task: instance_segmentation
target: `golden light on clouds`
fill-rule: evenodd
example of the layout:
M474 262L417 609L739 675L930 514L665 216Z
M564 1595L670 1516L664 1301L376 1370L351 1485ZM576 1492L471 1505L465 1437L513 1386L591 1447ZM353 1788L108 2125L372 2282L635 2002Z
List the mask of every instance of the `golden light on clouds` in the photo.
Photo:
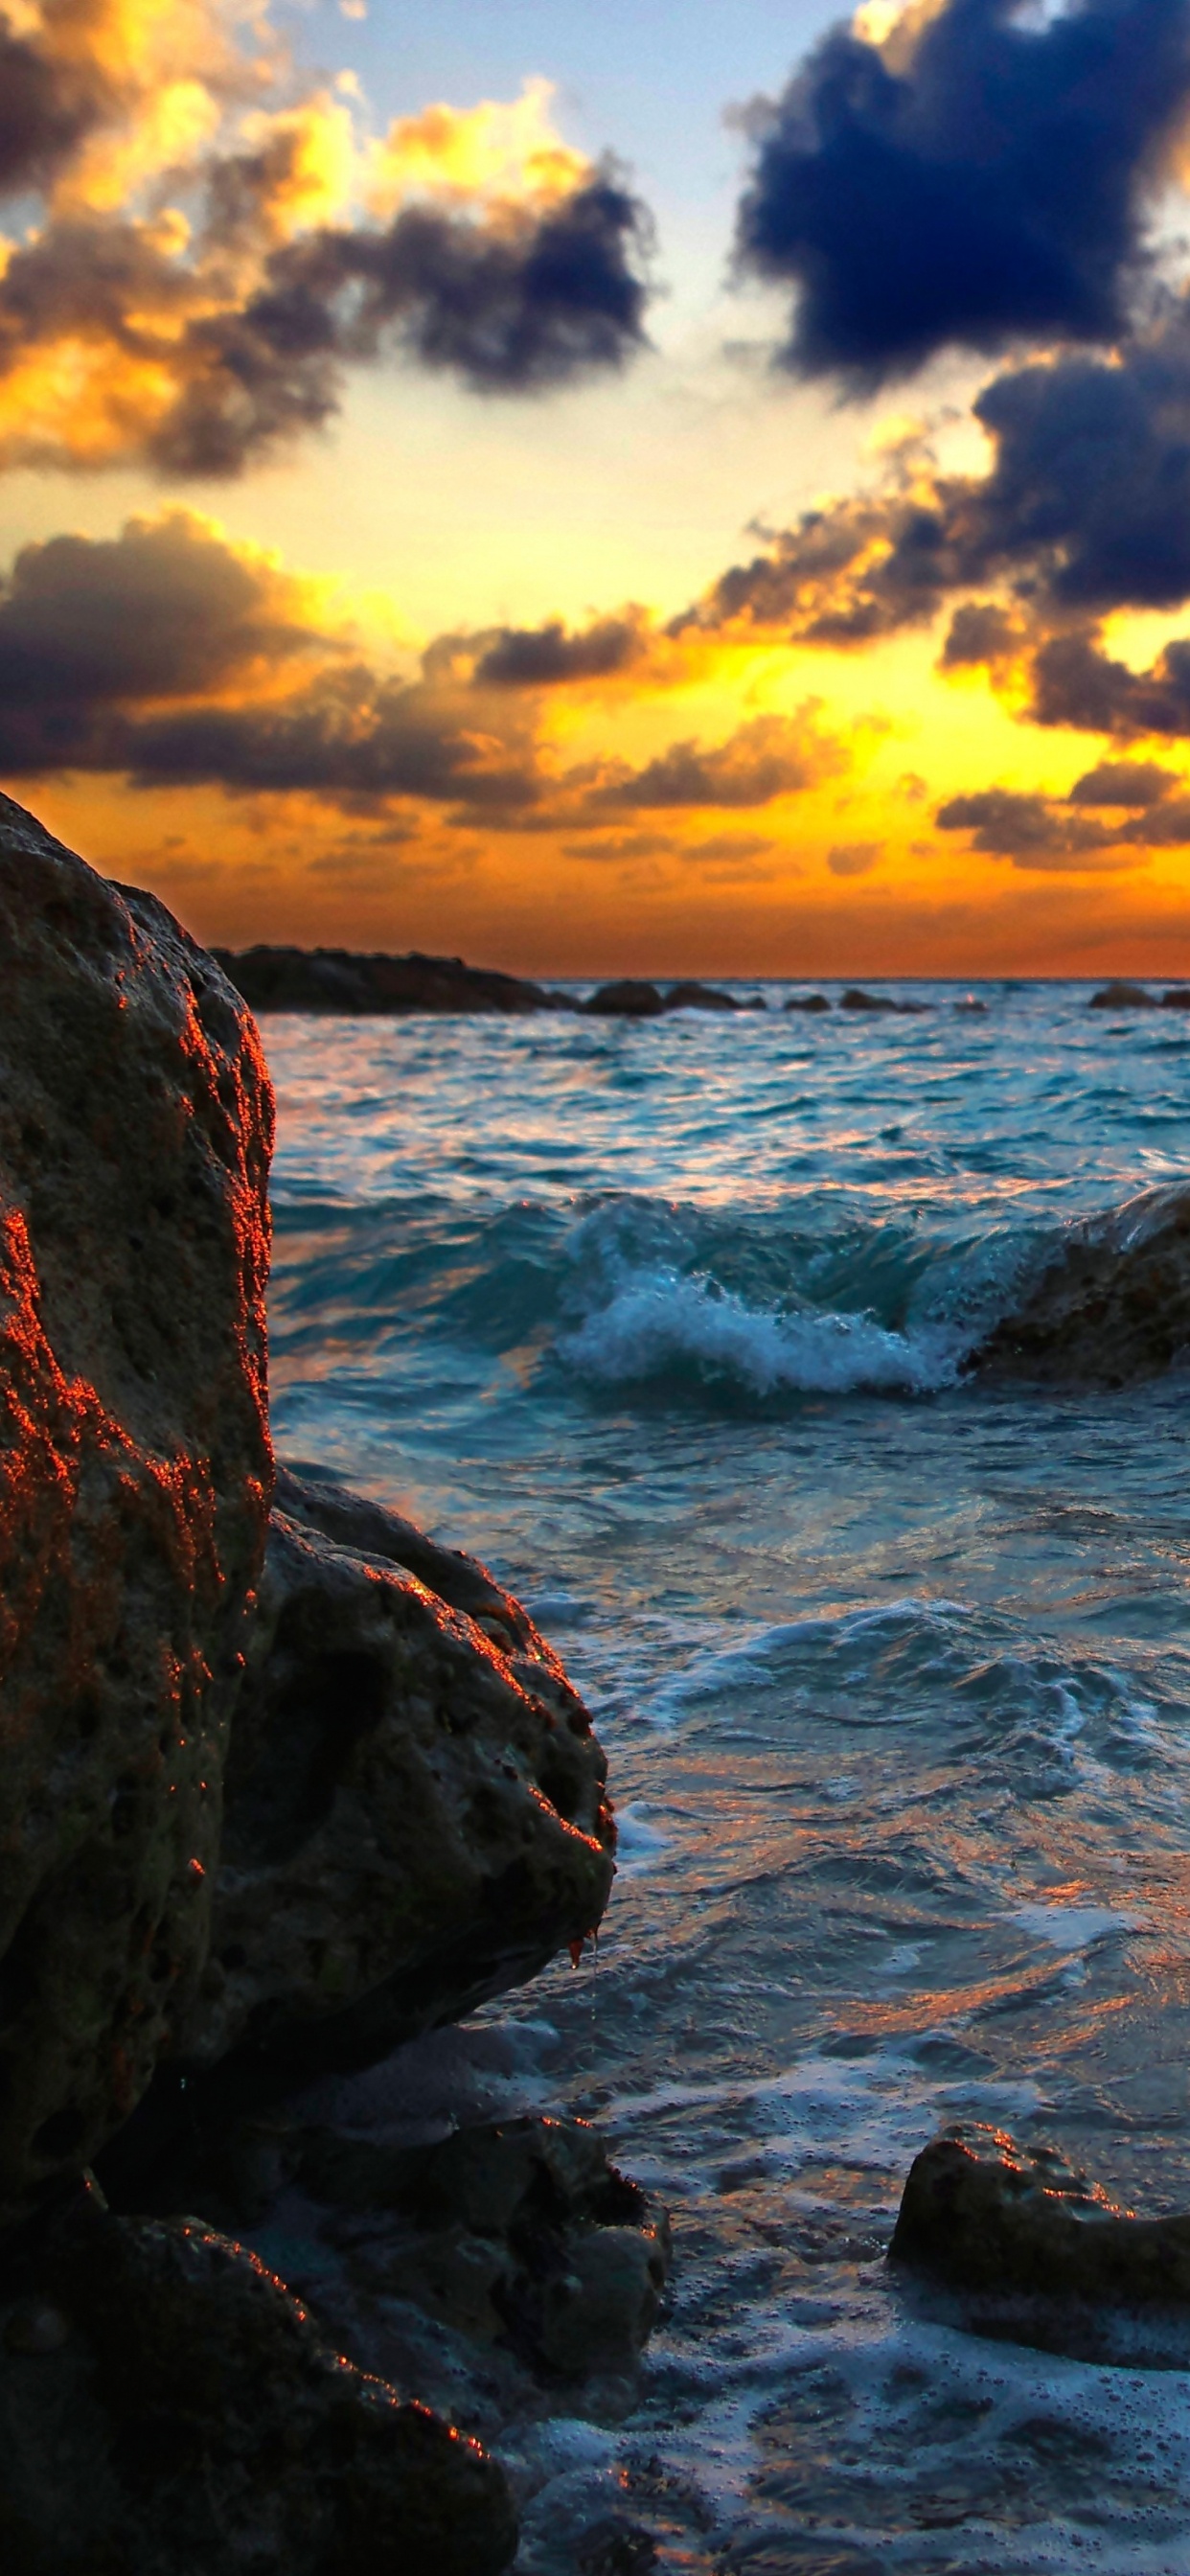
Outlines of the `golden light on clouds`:
M369 164L369 200L376 212L387 213L413 195L463 202L478 199L515 206L551 204L576 189L589 174L590 163L563 141L550 120L554 86L544 79L527 80L520 97L510 102L484 100L471 110L459 111L439 102L415 117L395 121L382 141L375 146Z

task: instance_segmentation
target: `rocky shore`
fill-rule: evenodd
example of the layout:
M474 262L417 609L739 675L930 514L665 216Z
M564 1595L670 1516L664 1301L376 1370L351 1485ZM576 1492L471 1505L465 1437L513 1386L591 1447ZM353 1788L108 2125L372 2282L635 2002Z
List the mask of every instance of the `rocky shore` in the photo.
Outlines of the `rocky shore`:
M489 2122L401 2150L303 2115L299 2088L329 2071L364 2068L529 1976L596 1930L615 1869L605 1761L582 1703L524 1611L481 1566L319 1475L275 1473L268 1432L264 1323L272 1101L259 1041L244 998L154 898L104 882L8 799L0 800L0 1405L0 1791L0 2549L15 2576L181 2576L184 2570L339 2576L364 2565L423 2576L497 2576L516 2552L517 2517L505 2473L476 2436L477 2384L458 2354L487 2354L507 2412L592 2382L623 2405L669 2266L667 2223L579 2123ZM288 2287L251 2243L280 2204L322 2290ZM392 2327L392 2289L421 2329Z

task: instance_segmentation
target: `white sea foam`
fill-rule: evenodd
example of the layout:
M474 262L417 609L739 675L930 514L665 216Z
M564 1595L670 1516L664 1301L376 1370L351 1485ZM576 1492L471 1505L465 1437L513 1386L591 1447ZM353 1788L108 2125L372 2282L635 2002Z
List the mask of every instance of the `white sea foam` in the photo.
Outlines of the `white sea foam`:
M784 1391L841 1394L865 1390L925 1394L955 1382L961 1352L953 1334L938 1325L910 1338L863 1315L816 1311L783 1312L759 1310L707 1280L660 1267L629 1274L609 1300L558 1341L559 1354L580 1373L607 1383L629 1383L692 1366L705 1374L734 1381L758 1396Z

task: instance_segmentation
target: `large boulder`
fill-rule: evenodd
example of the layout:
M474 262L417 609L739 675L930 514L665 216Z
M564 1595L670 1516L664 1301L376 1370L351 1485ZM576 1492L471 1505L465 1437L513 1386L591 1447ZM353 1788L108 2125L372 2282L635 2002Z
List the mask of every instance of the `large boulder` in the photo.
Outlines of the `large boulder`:
M25 2252L24 2279L0 2283L0 2557L8 2576L233 2576L346 2576L363 2569L390 2576L499 2576L516 2551L516 2515L503 2473L474 2440L356 2367L325 2340L303 2304L251 2253L196 2219L121 2218L108 2211L89 2188Z
M261 1566L271 1483L263 1346L271 1092L254 1025L237 994L154 898L108 884L7 798L0 798L0 2224L13 2219L63 2171L80 2166L133 2109L163 2048L192 2011L207 1949L228 1719L239 1676L245 1602Z
M969 1359L968 1368L994 1378L1119 1386L1161 1374L1190 1352L1190 1189L1180 1183L1152 1189L1104 1215L1072 1225L1019 1306L993 1328Z
M227 1768L223 1849L206 1977L175 2038L191 2082L218 2068L222 2098L261 2098L326 2069L367 2065L431 2026L458 2017L525 1978L597 1927L613 1880L614 1826L604 1791L607 1765L581 1701L522 1609L472 1560L435 1546L396 1515L328 1485L287 1475L280 1485Z

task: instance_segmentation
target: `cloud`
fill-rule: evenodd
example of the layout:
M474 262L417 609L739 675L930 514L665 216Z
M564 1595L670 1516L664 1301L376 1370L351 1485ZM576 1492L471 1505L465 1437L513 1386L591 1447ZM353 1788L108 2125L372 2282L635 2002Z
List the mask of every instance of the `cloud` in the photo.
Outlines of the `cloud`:
M1124 761L1103 761L1076 780L1069 791L1068 801L1075 805L1088 805L1096 808L1145 809L1159 804L1181 782L1177 775L1152 762Z
M1075 0L1041 25L1015 0L941 0L941 6L908 8L878 42L853 22L831 29L776 101L757 101L746 114L756 161L738 213L737 257L743 271L796 288L798 301L781 361L802 375L836 374L858 392L912 371L948 345L996 352L1019 338L1110 342L1124 329L1128 291L1141 260L1143 220L1184 121L1190 90L1190 21L1184 0Z
M1146 674L1135 674L1105 655L1096 630L1100 618L1122 608L1170 609L1190 597L1190 296L1165 295L1153 319L1108 357L1076 355L1006 369L984 388L973 409L992 446L991 468L982 476L941 472L924 443L900 447L876 490L820 504L787 529L767 533L762 551L726 569L701 600L671 620L672 640L778 631L795 641L853 649L934 621L948 602L955 603L940 662L946 672L979 666L1031 675L1037 720L1120 734L1181 733L1190 712L1190 646L1171 642Z
M614 161L588 162L551 130L546 84L462 114L440 105L369 144L347 96L324 91L264 108L292 82L262 20L250 18L246 51L230 44L233 13L204 0L21 0L33 33L17 34L0 6L0 193L41 191L44 219L0 244L0 464L88 469L139 462L164 476L233 476L254 459L322 427L340 406L348 370L392 359L450 375L477 394L540 394L625 365L644 346L650 218Z
M211 520L177 509L154 520L134 518L114 540L65 535L23 548L0 587L0 775L12 780L64 772L121 774L143 789L214 785L239 796L309 795L348 814L384 818L395 799L446 807L449 827L510 831L606 831L614 817L672 810L717 812L765 806L838 770L845 756L810 700L794 716L755 716L718 744L680 740L635 768L620 758L564 766L543 725L543 706L557 649L554 629L539 630L548 650L537 689L479 680L490 639L438 638L411 677L363 658L356 638L330 620L319 585L295 578L258 549L233 543ZM718 856L755 855L731 835ZM584 852L604 855L598 838Z
M249 548L233 549L202 517L178 510L157 521L132 519L118 539L97 541L66 534L22 548L0 590L0 708L54 709L73 702L88 705L185 696L227 685L256 663L274 663L327 642L311 621L311 590Z
M1190 734L1190 639L1175 639L1165 645L1149 671L1137 673L1103 651L1096 633L1084 631L1051 637L1036 651L1032 666L1033 701L1031 711L1034 721L1122 737L1141 735L1175 737Z
M157 521L133 520L114 541L64 536L21 550L0 593L0 773L12 779L68 770L123 773L140 785L217 784L233 792L311 792L350 810L396 796L465 802L469 809L531 805L543 791L531 719L512 702L497 725L471 689L452 680L405 679L370 668L320 616L316 587L285 573L257 550L232 544L209 520L175 511Z
M764 714L746 722L722 744L708 749L694 740L677 741L637 771L627 771L601 785L591 797L592 806L749 808L764 805L783 795L806 788L842 765L838 747L822 734L816 722L817 702L808 702L794 718Z
M836 845L828 852L827 865L831 873L840 879L853 878L868 874L878 863L882 855L882 847L879 843L862 842L849 844Z
M940 807L935 818L940 830L970 832L972 848L983 855L1008 859L1019 869L1047 872L1105 872L1135 866L1152 848L1190 845L1190 797L1165 802L1171 790L1184 782L1155 763L1105 763L1076 780L1065 799L996 787L954 797ZM1104 822L1086 809L1091 806L1114 817Z
M505 629L484 640L473 672L477 684L513 688L537 688L616 676L640 661L648 649L644 617L638 612L627 612L597 620L580 632L568 634L561 620L552 620L535 629Z
M42 187L97 122L102 109L99 80L76 74L72 79L30 37L17 34L5 19L0 18L0 196Z

